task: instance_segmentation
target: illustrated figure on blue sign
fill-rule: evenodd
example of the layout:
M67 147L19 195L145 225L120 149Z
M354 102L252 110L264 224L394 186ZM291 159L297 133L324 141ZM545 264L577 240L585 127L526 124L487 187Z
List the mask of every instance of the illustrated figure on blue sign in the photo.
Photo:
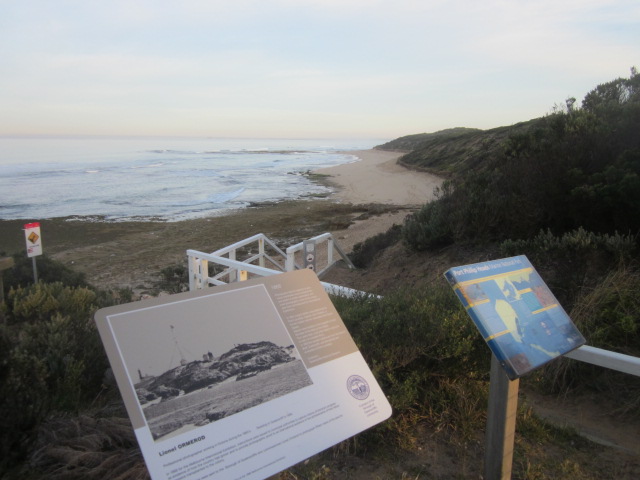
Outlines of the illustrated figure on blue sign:
M555 310L560 308L552 294L545 288L540 288L544 285L535 272L519 271L511 275L491 277L486 281L465 286L463 292L474 308L482 310L483 317L487 322L489 329L487 341L498 343L505 354L520 370L528 370L532 364L544 363L550 359L558 356L565 346L573 346L574 340L571 336L565 335L561 325L555 322Z
M584 344L585 340L528 259L523 255L514 257L455 267L446 271L444 275L490 348L511 380L545 364L554 358L571 351Z

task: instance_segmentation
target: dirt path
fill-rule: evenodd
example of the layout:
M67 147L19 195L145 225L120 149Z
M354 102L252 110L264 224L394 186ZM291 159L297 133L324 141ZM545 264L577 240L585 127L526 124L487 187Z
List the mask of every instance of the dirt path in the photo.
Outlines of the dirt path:
M521 399L526 405L530 405L538 416L556 425L572 427L581 435L594 442L627 453L640 457L640 426L637 421L627 420L613 412L620 409L622 405L616 405L609 401L604 401L602 397L594 394L568 397L545 396L530 390L521 393Z

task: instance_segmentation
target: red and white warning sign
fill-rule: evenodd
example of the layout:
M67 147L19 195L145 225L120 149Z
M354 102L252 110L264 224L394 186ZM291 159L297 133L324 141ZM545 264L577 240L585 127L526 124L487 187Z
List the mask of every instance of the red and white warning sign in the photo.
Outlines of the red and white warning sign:
M42 255L42 242L40 228L40 223L30 223L24 225L26 242L27 252L28 257L33 257L37 256Z

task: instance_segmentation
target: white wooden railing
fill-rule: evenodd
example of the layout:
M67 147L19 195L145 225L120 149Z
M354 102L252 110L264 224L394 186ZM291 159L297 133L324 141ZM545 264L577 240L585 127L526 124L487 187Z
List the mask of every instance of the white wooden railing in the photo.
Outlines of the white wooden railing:
M334 257L334 250L338 252L341 257L347 264L350 268L354 268L353 264L346 254L335 241L331 233L325 233L291 246L286 249L286 256L285 271L292 271L301 267L296 261L296 254L303 254L307 246L311 243L317 247L325 242L326 242L326 267L316 271L319 277L335 264Z
M349 258L339 246L330 233L325 233L289 247L284 251L263 234L257 234L211 253L207 253L194 250L187 250L189 273L189 289L193 291L213 286L245 280L252 276L268 276L303 268L308 268L304 259L296 262L296 256L300 257L311 244L320 261L318 265L314 260L313 267L321 264L322 268L316 268L316 272L319 277L337 263L333 251L337 251L340 256L350 268L354 268ZM370 295L363 292L332 284L322 282L328 293L345 296ZM210 274L210 267L221 270L217 273Z
M220 285L246 279L249 273L260 276L266 276L284 272L283 264L286 254L273 242L263 234L257 234L211 253L206 253L188 249L189 285L190 290L197 290L213 285ZM215 266L223 267L221 272L210 276L209 267L209 261ZM267 261L272 268L266 268ZM253 253L256 248L258 253ZM244 258L240 259L241 254Z

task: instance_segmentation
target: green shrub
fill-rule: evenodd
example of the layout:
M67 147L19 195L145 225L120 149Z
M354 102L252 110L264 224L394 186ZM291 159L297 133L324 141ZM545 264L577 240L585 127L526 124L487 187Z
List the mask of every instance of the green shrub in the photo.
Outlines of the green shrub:
M356 299L335 298L334 302L340 314L381 386L387 395L395 412L393 426L403 424L402 418L425 417L437 428L445 427L467 432L476 427L486 408L486 383L489 371L490 353L480 335L448 285L444 280L424 290L398 291L381 298L363 296Z
M453 223L449 215L449 200L453 191L453 184L450 182L445 182L441 188L437 188L435 193L437 200L426 204L418 211L408 216L405 220L402 230L402 237L405 243L416 250L427 250L436 248L453 243L454 239Z
M80 398L76 398L76 392L70 392L69 388L77 378L77 387L86 397L91 398L98 391L107 363L93 317L94 313L101 305L102 300L93 290L83 287L69 287L59 283L40 284L11 291L7 300L7 322L16 326L19 333L18 343L14 347L14 351L33 356L35 361L43 364L47 373L47 383L54 406L66 409L77 409Z
M4 469L20 460L28 450L32 443L35 430L48 411L48 392L45 378L46 374L42 362L33 359L30 355L15 349L16 338L9 331L6 325L0 324L0 477Z
M188 268L182 264L175 265L163 268L160 272L160 279L154 284L155 290L171 293L172 294L184 292L189 290Z
M88 286L84 274L73 270L61 263L52 259L45 255L36 257L36 265L38 276L38 280L44 283L60 282L65 285L77 287L82 286L84 287ZM3 282L6 295L11 288L30 285L34 283L34 275L32 258L28 258L25 251L13 255L14 263L13 267L3 272Z
M587 231L581 227L557 236L552 233L550 229L542 230L533 238L522 240L505 240L501 245L501 252L507 255L513 255L522 250L527 250L533 255L545 257L551 254L564 256L570 254L580 256L601 250L609 254L612 261L617 263L630 260L636 250L636 238L631 235L622 235L616 232L612 234L600 234Z
M572 315L591 345L640 357L640 298L638 294L640 287L640 271L628 268L621 268L611 272L597 287L592 290L585 292L572 310Z
M0 455L8 464L17 459L27 451L36 426L52 411L76 412L96 398L102 388L102 379L108 364L92 315L109 296L101 295L86 287L72 287L57 283L39 284L10 290L5 307L6 322L0 331L2 346L0 353L0 429L2 433L0 444Z
M369 266L378 253L399 241L401 237L401 227L394 224L390 229L385 232L376 235L367 239L363 242L356 244L349 256L353 264L359 268L365 268Z
M516 130L485 158L479 148L476 156L483 159L471 168L463 169L451 180L443 184L443 194L407 220L403 233L406 244L418 250L432 249L454 242L502 241L506 239L526 239L547 228L559 235L578 229L613 235L617 232L640 233L640 138L637 134L640 123L640 76L635 71L630 79L619 79L599 87L586 96L582 110L573 106L573 102L524 128Z
M545 280L565 307L570 309L577 294L585 287L592 288L610 272L620 265L631 263L637 251L636 238L630 235L610 234L601 234L589 232L581 228L556 236L548 229L539 232L537 236L524 240L506 240L500 244L500 253L505 256L525 254L540 272L544 274Z
M584 290L570 312L570 316L587 341L588 345L637 357L640 357L640 299L637 294L640 284L640 271L625 267L611 271L595 288ZM587 388L610 392L619 400L621 410L640 412L640 378L581 362L563 358L552 363L542 371L538 380L544 388L560 392L578 388Z

